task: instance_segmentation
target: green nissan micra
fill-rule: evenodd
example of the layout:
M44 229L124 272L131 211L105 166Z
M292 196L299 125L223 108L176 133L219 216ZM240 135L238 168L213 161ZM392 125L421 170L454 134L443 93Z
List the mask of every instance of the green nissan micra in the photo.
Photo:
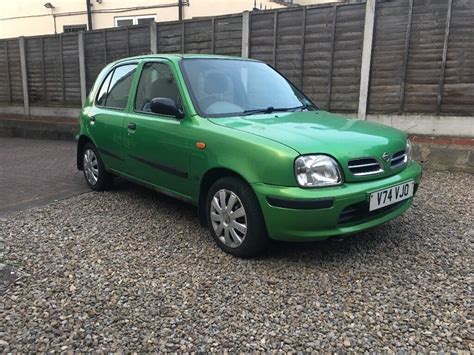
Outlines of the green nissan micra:
M77 163L91 189L98 191L107 189L116 175L196 205L200 223L208 227L218 246L228 253L238 256L253 256L264 250L270 239L290 241L309 241L350 234L385 223L400 215L409 208L420 181L421 168L411 157L411 145L405 133L389 127L355 119L349 119L321 110L288 80L271 67L261 61L212 55L148 55L120 60L109 65L100 73L80 114Z

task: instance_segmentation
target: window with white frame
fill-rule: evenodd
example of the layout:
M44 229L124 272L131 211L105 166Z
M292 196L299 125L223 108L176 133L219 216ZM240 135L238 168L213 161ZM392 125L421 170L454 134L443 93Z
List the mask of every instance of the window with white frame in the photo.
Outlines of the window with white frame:
M143 15L139 16L131 16L115 17L115 27L120 27L136 25L144 24L149 23L155 21L155 15Z

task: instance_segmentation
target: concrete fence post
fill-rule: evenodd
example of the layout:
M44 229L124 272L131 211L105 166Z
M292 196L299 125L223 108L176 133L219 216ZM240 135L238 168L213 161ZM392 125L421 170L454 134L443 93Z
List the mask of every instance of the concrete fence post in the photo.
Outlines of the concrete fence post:
M22 35L19 39L20 61L21 70L22 84L23 94L24 110L24 114L26 115L30 115L29 99L28 90L28 84L26 58L25 43L25 39Z
M78 32L78 43L79 65L80 84L81 100L83 106L86 101L87 96L86 79L86 73L85 52L85 48L84 33L82 32Z
M150 23L150 48L151 54L157 54L158 52L158 40L157 25L154 21Z
M244 11L242 14L242 45L241 56L244 58L249 58L250 32L250 15L249 11Z
M445 79L446 65L448 49L448 45L451 23L452 10L453 4L453 0L448 0L448 6L447 13L445 30L445 34L443 48L441 71L438 87L437 100L437 110L435 114L440 115L442 107L442 100L444 84Z
M369 85L372 53L375 17L376 0L366 0L366 7L364 31L361 67L360 88L358 110L358 119L366 119L369 90Z

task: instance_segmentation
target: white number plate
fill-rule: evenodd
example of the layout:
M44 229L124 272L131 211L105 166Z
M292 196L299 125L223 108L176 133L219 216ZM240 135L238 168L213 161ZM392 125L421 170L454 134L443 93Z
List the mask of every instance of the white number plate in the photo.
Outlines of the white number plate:
M409 198L413 196L414 188L414 181L410 181L405 183L391 187L386 189L371 193L370 198L370 211L371 211L387 206L391 205L395 203Z

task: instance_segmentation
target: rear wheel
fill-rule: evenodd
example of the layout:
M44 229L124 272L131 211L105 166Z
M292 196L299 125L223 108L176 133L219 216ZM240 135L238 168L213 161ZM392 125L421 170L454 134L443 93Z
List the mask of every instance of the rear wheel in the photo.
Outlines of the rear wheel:
M206 206L208 226L213 237L220 248L226 252L233 255L243 257L248 257L255 256L265 250L268 244L268 237L262 213L257 199L253 191L245 182L238 178L234 177L226 177L218 180L211 187L208 193Z
M95 191L100 191L108 189L112 185L113 177L111 174L106 171L102 161L99 155L95 146L91 143L86 143L83 149L83 171L85 179L90 188Z

